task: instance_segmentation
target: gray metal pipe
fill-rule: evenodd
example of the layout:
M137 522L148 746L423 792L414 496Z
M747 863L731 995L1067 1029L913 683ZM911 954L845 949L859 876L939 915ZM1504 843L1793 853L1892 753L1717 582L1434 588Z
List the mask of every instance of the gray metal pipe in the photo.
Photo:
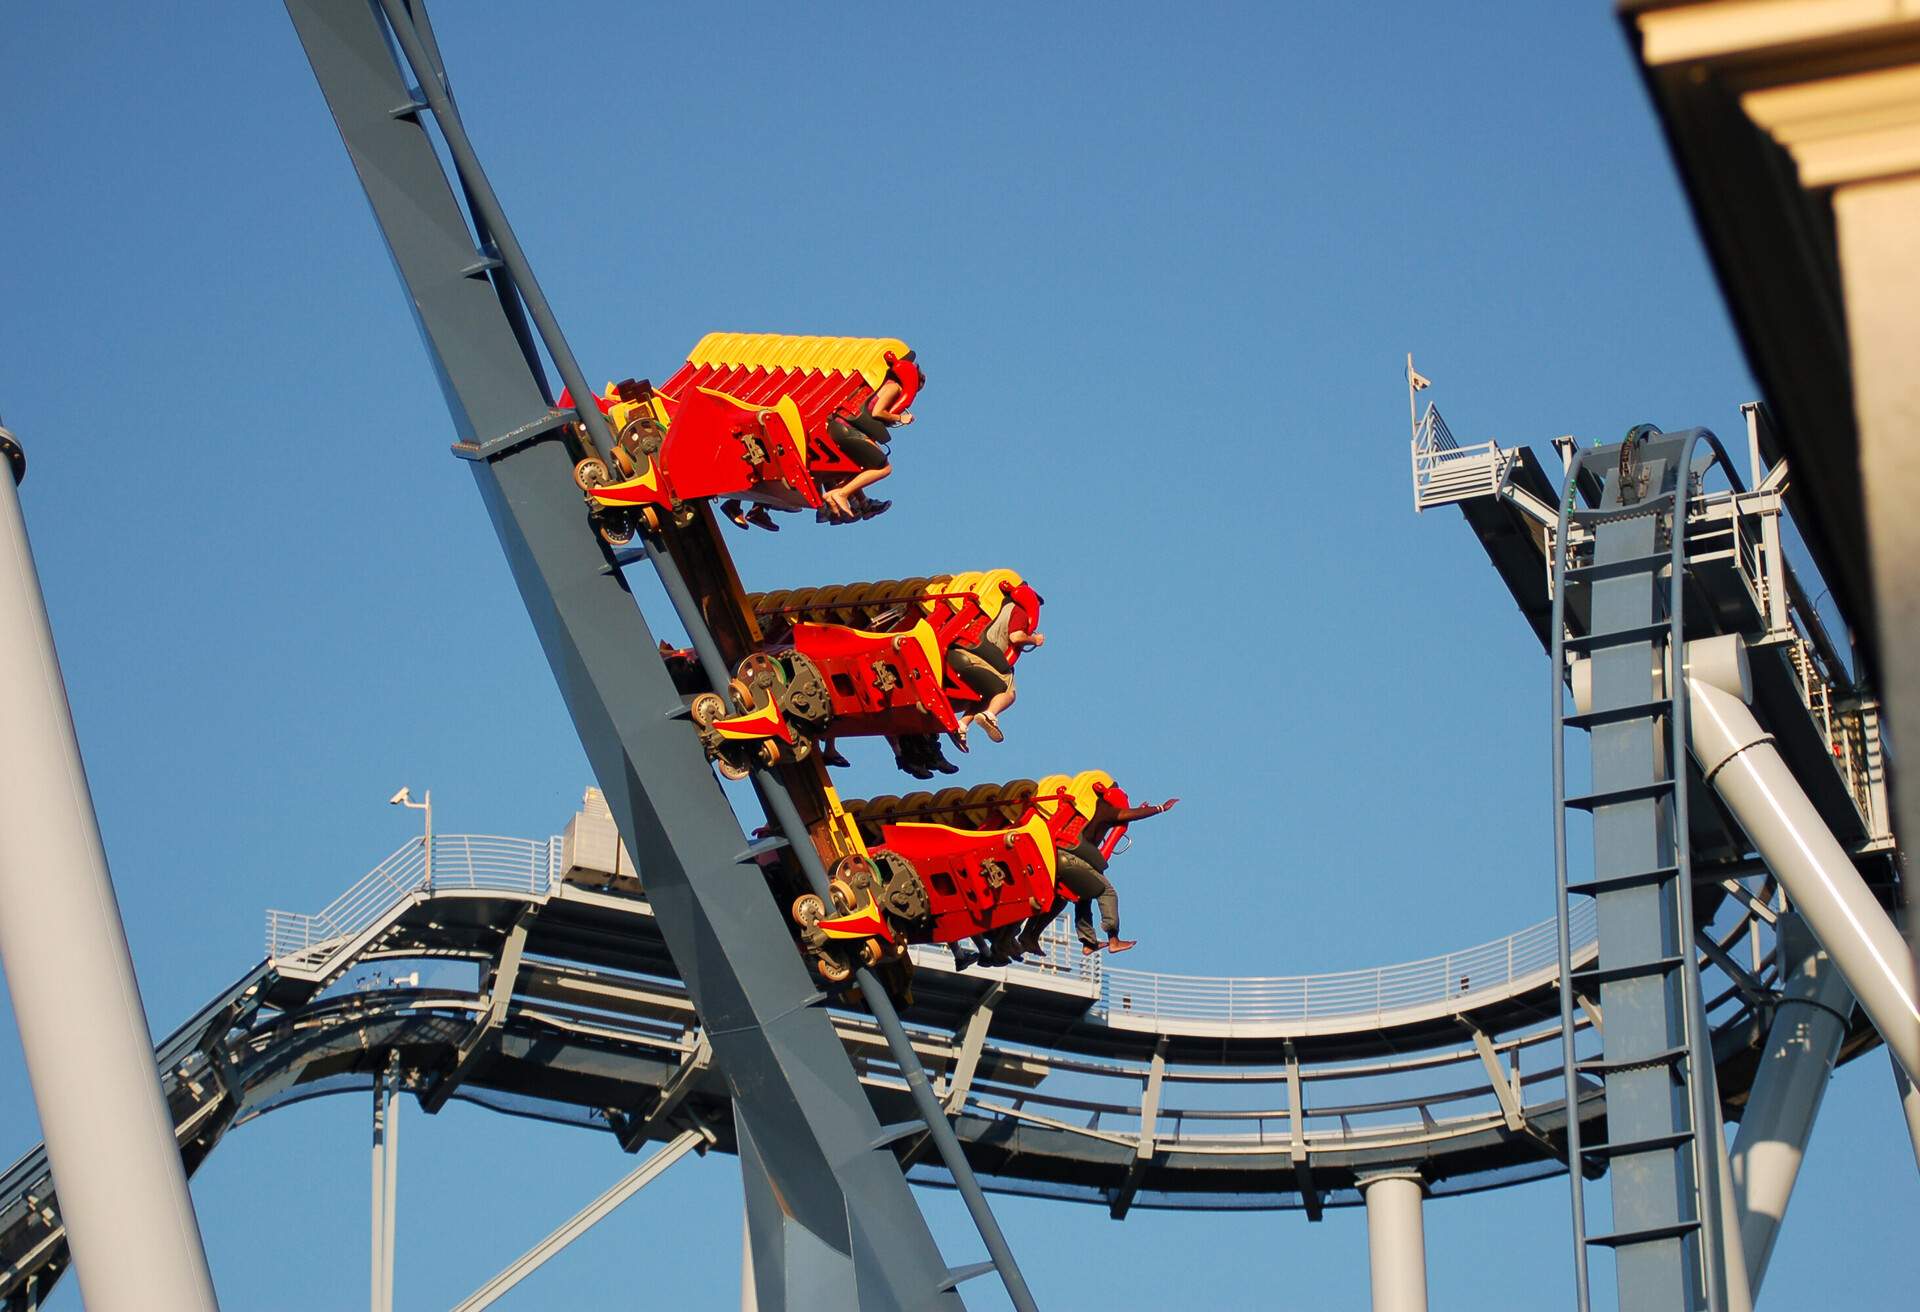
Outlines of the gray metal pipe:
M1790 914L1779 921L1777 949L1786 985L1776 1009L1730 1157L1741 1242L1749 1287L1758 1294L1844 1034L1854 999L1838 969L1797 914Z
M1424 1194L1423 1180L1416 1172L1402 1171L1361 1178L1360 1183L1367 1216L1372 1312L1426 1312L1428 1307L1422 1207Z
M95 1312L198 1312L218 1306L169 1114L156 1073L152 1042L115 897L13 477L0 476L0 760L7 762L7 780L0 792L0 950L83 1302Z
M1693 753L1707 779L1729 807L1841 973L1895 1057L1911 1078L1920 1070L1920 988L1913 955L1887 912L1880 906L1746 705L1736 696L1691 674L1687 681L1690 702L1689 733Z

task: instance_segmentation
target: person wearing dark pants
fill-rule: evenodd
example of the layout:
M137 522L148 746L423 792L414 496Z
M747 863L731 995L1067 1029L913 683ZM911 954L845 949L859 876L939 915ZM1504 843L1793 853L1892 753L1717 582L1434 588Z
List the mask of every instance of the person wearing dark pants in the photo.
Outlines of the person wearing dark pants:
M1119 938L1118 893L1106 875L1108 858L1103 848L1104 840L1116 829L1145 818L1162 814L1177 804L1177 797L1158 805L1126 806L1125 794L1115 786L1099 790L1093 814L1075 844L1057 851L1057 881L1078 898L1075 908L1075 928L1085 956L1105 948L1114 953L1130 950L1138 941ZM1017 945L1025 952L1039 953L1042 932L1063 908L1066 899L1057 897L1051 910L1029 919ZM1104 946L1095 930L1094 907L1098 904L1101 928L1107 936Z

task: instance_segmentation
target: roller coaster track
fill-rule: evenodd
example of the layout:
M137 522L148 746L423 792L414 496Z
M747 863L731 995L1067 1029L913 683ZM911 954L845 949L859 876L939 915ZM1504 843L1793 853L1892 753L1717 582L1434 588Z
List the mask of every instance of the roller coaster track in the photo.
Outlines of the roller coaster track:
M920 949L911 1035L973 1168L992 1190L1104 1205L1118 1218L1133 1208L1321 1209L1359 1203L1358 1181L1371 1172L1418 1166L1434 1196L1472 1192L1562 1172L1566 1107L1559 1086L1559 1029L1553 921L1477 947L1412 963L1331 975L1211 979L1084 967L1061 929L1041 964L957 972L944 949ZM395 1052L407 1087L431 1111L451 1100L610 1134L629 1151L702 1123L725 1152L737 1151L729 1093L645 896L593 887L565 865L562 841L443 834L435 839L431 886L418 839L384 860L319 914L268 913L268 957L221 991L155 1049L184 1161L191 1172L231 1129L268 1112L324 1095L369 1090ZM66 1245L44 1152L36 1148L0 1176L0 1297L10 1309L44 1295L67 1265ZM1732 979L1720 974L1710 1008L1723 1095L1736 1107L1745 1095L1765 1025L1761 1011ZM832 1022L881 1124L910 1119L911 1102L898 1065L869 1015L836 1009ZM940 1187L953 1181L917 1136L894 1145L911 1181ZM1713 927L1727 951L1770 939L1766 918L1746 907ZM441 974L473 966L473 987L391 987L400 964ZM1582 1084L1579 1116L1589 1135L1605 1127L1599 1086ZM1863 1025L1848 1042L1850 1055L1874 1042Z

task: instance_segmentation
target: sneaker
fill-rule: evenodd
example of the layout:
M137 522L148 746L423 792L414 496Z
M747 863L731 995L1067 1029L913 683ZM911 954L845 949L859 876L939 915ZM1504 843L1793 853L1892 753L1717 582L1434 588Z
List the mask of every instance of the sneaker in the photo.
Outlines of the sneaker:
M950 775L958 773L959 767L947 759L944 755L940 755L929 763L932 769L943 775Z
M960 753L965 754L970 752L966 728L963 726L956 731L946 734L949 740Z
M745 523L773 532L780 532L780 525L774 521L766 506L756 506L745 515Z
M997 718L989 712L981 711L974 715L972 723L979 724L990 739L997 743L1004 742L1004 734L997 722Z
M1023 953L1031 955L1044 955L1045 951L1039 933L1023 934L1017 939L1017 944Z

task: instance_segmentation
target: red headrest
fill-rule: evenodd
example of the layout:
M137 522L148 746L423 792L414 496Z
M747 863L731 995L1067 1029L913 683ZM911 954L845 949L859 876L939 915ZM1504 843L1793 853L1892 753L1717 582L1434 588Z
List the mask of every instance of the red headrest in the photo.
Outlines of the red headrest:
M563 410L570 410L575 408L569 389L564 388L556 403L556 408ZM595 397L596 404L603 414L609 413L614 403L611 399L602 397Z
M890 373L902 386L902 396L895 406L895 411L903 411L910 407L922 385L922 376L916 362L910 359L897 357L889 350L884 357Z

